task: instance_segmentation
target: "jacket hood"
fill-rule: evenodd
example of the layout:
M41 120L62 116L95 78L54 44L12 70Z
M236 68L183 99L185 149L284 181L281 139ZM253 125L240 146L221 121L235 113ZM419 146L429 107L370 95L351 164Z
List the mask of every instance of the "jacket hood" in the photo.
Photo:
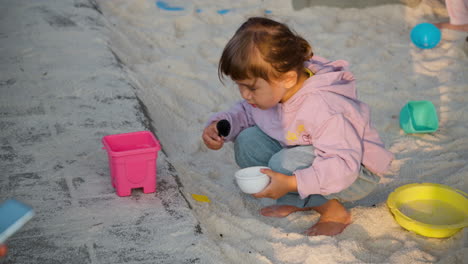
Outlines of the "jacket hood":
M349 65L345 60L329 61L321 57L315 56L310 60L305 62L305 66L315 74L305 81L302 88L286 103L291 106L301 102L301 97L308 94L323 91L335 93L353 99L357 99L357 95L355 87L355 80L353 74L347 70Z

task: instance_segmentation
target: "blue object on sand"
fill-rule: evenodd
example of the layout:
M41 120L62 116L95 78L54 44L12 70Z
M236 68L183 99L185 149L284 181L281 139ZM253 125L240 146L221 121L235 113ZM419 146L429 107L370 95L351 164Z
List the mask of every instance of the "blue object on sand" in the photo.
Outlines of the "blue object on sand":
M220 9L222 10L218 10L217 13L223 15L228 13L232 10L230 9Z
M19 229L28 221L33 217L34 213L32 208L18 201L13 199L9 199L0 205L0 244L4 243L7 238L13 234Z
M265 10L264 13L266 14L270 14L273 12L270 10Z
M441 32L435 25L428 23L422 23L417 25L412 29L412 30L410 34L411 39L414 44L418 47L422 49L430 49L435 47L440 42L441 38Z
M169 4L163 1L156 1L156 6L161 9L163 10L170 11L182 11L185 9L182 7L170 6Z

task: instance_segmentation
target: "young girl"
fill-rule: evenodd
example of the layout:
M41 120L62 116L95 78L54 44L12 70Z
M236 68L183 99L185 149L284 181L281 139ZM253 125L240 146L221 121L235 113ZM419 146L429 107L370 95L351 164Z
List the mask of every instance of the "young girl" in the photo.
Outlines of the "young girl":
M309 235L337 235L351 222L351 216L341 202L358 200L369 194L379 182L378 174L386 172L393 158L393 154L386 150L377 132L371 124L369 107L356 98L354 77L347 69L348 64L344 61L329 61L313 55L311 48L306 40L292 32L286 25L266 18L255 17L247 20L236 32L224 49L219 64L219 77L228 76L237 84L243 99L228 111L219 113L210 118L202 136L207 147L214 150L220 149L226 141L234 141L236 163L242 168L252 166L269 166L263 172L271 178L270 185L253 197L277 199L277 204L262 209L260 213L265 216L284 217L296 211L314 210L321 214L319 221L305 232ZM220 136L216 124L221 120L227 120L231 126L228 136Z

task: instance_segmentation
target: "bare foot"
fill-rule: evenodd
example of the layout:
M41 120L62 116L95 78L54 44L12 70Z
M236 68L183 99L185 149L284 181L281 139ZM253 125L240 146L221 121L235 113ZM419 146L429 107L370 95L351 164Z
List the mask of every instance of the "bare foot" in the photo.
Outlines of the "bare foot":
M292 213L299 211L304 211L311 210L311 208L299 208L294 206L286 205L273 205L261 209L260 212L263 216L272 217L285 217Z
M468 24L458 25L454 25L447 22L443 22L441 23L435 23L434 25L440 29L449 29L459 31L468 32Z
M318 222L307 230L305 233L310 236L315 236L322 235L333 236L338 234L342 232L351 222L351 215L341 203L334 199L329 201L323 205L316 207L311 207L313 209L321 214L321 216Z
M8 251L8 249L6 245L4 244L0 244L0 258L1 258L5 257Z

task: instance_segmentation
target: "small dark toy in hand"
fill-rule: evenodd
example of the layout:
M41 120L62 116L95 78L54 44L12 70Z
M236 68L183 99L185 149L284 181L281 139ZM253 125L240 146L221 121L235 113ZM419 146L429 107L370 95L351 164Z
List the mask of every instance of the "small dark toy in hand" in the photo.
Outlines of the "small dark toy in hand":
M218 122L216 126L218 131L218 135L221 136L225 137L229 135L231 127L231 126L228 120L223 119Z

